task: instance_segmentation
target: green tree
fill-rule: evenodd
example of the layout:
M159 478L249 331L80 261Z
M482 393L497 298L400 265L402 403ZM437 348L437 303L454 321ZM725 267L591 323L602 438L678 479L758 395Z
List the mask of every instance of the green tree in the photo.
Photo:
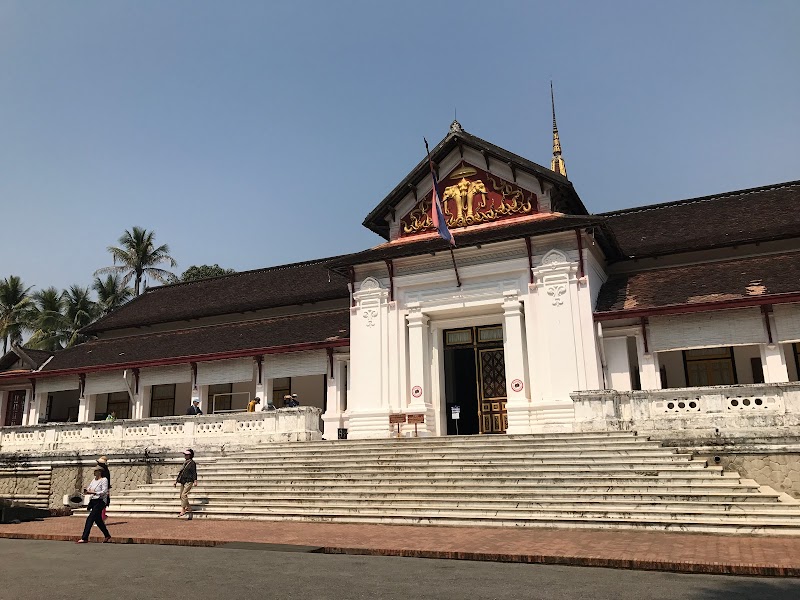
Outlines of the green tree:
M120 246L109 246L107 250L111 253L114 265L96 270L95 275L108 273L122 275L122 283L125 287L134 279L134 295L140 295L142 278L146 276L163 283L170 281L173 276L171 272L156 266L166 262L172 268L178 266L176 262L169 254L169 247L165 244L155 247L155 232L134 226L132 230L128 230L118 239Z
M64 294L53 286L42 290L34 292L31 296L31 302L28 309L27 324L32 334L26 345L33 348L51 351L62 349L67 341L67 325L64 313Z
M183 272L179 280L180 282L185 282L231 274L237 272L233 269L226 269L221 267L217 264L212 265L195 265L190 267Z
M27 307L30 301L29 293L30 289L25 287L20 277L12 275L0 281L0 336L3 341L3 354L7 353L9 344L22 344L22 333L26 326Z
M100 307L92 300L89 288L73 285L63 293L65 329L64 333L65 347L70 347L89 339L79 333L80 329L92 323L100 314Z
M124 284L121 277L117 272L113 274L108 274L104 280L96 276L93 285L93 289L97 295L100 312L105 315L120 307L129 301L133 296L133 290Z

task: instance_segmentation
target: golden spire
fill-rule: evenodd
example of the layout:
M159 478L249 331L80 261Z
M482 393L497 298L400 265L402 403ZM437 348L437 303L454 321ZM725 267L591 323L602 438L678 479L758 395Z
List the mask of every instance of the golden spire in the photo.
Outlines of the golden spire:
M561 145L556 122L554 103L553 85L551 80L550 84L551 90L551 101L553 120L553 157L551 161L551 170L567 178L565 163L562 157Z

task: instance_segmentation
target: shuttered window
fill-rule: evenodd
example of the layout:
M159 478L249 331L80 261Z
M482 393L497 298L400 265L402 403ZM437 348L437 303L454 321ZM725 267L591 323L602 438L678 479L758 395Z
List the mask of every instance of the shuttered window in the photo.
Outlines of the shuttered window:
M87 395L106 394L124 391L127 389L126 383L122 371L111 371L113 372L95 373L87 374L84 393Z
M36 383L36 393L47 393L79 389L79 377L76 375L73 376L39 380Z
M800 341L800 304L788 304L774 305L773 310L777 332L776 333L777 340L782 343L785 342L795 342Z
M199 363L197 373L197 385L209 385L244 382L248 382L253 380L254 368L254 361L250 358L238 359Z
M272 355L266 355L264 363L265 377L269 379L325 374L327 373L327 355L325 351L309 351Z
M649 321L650 350L658 352L699 348L709 348L767 343L767 337L760 309L756 308L739 309L670 316L651 317Z

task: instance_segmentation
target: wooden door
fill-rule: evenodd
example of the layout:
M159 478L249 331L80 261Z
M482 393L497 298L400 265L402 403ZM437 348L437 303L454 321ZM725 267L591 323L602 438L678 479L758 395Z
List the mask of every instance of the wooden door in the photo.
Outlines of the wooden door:
M23 390L18 390L9 392L8 401L5 418L4 426L18 426L22 425L24 413L26 392Z

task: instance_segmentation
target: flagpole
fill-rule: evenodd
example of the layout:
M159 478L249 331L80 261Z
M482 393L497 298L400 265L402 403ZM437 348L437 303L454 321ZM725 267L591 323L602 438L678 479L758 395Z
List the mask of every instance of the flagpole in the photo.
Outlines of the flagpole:
M457 287L461 288L461 282L456 262L454 255L453 248L454 241L450 244L449 245L449 249L456 278L457 283ZM426 149L427 157L429 162L429 166L431 171L432 177L434 176L434 171L429 149L428 143L426 138L423 138ZM433 193L434 197L433 202L435 202L435 197L438 192L434 189ZM432 211L436 208L432 206ZM452 233L449 234L452 236Z

